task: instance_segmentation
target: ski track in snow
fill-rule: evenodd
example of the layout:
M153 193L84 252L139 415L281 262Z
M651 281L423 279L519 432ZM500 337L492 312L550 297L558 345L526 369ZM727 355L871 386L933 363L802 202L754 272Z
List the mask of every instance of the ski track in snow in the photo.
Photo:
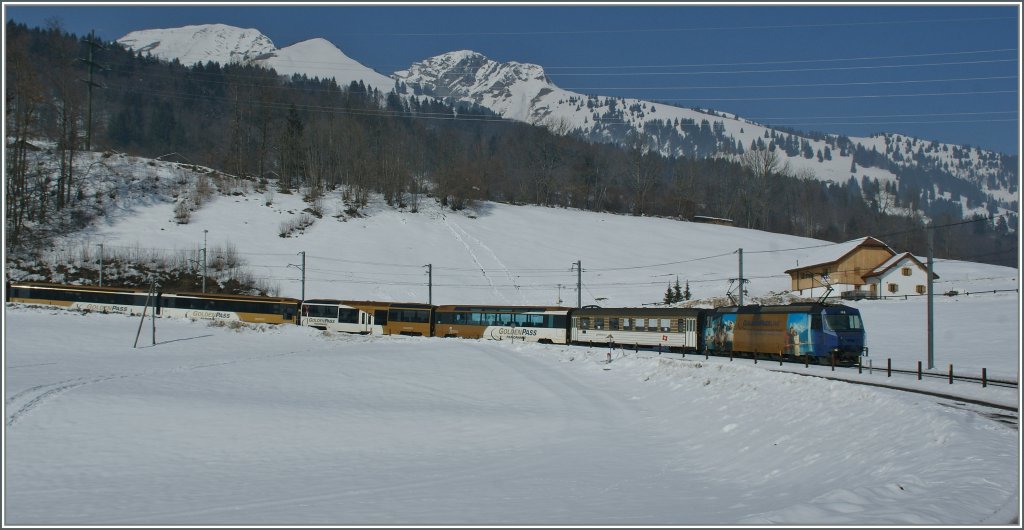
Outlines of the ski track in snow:
M516 290L522 304L527 305L525 298L520 290L520 286L516 282L515 278L508 267L502 262L491 248L483 242L470 234L460 227L457 228L462 231L466 238L470 239L481 248L491 255L495 263L504 271L505 275Z
M485 269L479 258L470 245L466 240L459 232L461 232L467 237L471 237L467 232L456 224L447 220L446 216L442 215L441 219L455 238L465 249L480 270L483 276L490 286L495 295L503 300L507 300L487 274Z
M19 392L5 399L5 406L7 410L16 409L6 417L6 427L11 427L35 411L42 405L66 392L79 387L114 380L149 376L172 373L183 373L195 370L228 365L296 354L301 351L294 351L268 355L250 357L212 363L180 366L170 369L130 374L109 374L90 377L79 377L35 386Z

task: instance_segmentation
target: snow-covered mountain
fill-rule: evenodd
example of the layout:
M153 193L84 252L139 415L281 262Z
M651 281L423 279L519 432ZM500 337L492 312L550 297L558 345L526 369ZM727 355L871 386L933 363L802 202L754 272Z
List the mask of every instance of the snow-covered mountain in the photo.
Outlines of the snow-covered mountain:
M275 47L271 40L256 29L245 29L219 24L196 25L170 29L150 29L131 32L116 41L129 48L168 61L176 59L183 64L190 65L200 62L205 63L210 61L224 64L249 62L260 56L274 51Z
M355 80L386 93L394 89L394 80L367 67L350 58L327 40L319 38L308 40L278 49L270 39L255 29L243 29L220 24L164 29L155 29L132 32L116 41L131 49L168 61L175 59L186 65L210 61L222 64L251 64L273 69L283 75L303 74L323 79L334 78L339 85L346 86Z
M898 177L885 163L942 170L957 178L969 181L998 201L1016 201L1018 180L1014 168L1007 165L1007 158L994 152L929 141L898 134L884 134L867 137L843 137L839 135L805 136L782 131L730 114L707 109L697 110L637 99L587 95L560 89L548 79L541 66L516 62L498 63L476 52L463 50L444 54L415 63L408 69L396 72L394 76L415 93L437 97L450 102L469 102L485 107L504 117L575 134L597 141L628 144L631 133L640 132L649 147L668 155L737 157L754 146L776 147L792 173L835 182L844 182L853 177L859 181L864 177L892 182Z
M781 166L794 175L833 182L876 180L880 187L899 182L898 169L913 168L926 175L933 192L930 197L960 204L963 215L1016 212L1019 207L1019 180L1016 158L978 148L936 142L891 132L862 138L832 134L801 134L780 130L730 114L707 109L690 109L638 99L582 94L561 89L552 83L540 65L515 62L499 63L470 50L453 51L420 61L387 77L359 63L324 39L313 39L279 49L259 31L217 25L132 32L117 41L126 46L168 60L176 58L187 65L200 60L263 65L285 75L297 74L334 79L343 87L357 80L386 94L397 87L402 94L439 98L451 104L468 103L484 107L503 117L542 126L564 134L573 134L593 141L628 145L637 132L649 148L670 156L717 157L737 159L751 149L769 148L779 153ZM911 185L924 190L920 181Z

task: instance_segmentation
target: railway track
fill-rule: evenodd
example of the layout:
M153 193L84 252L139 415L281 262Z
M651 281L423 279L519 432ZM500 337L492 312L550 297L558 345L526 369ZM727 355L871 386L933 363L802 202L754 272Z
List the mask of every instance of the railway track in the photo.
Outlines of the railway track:
M859 375L865 372L885 372L906 376L918 376L917 370L891 369L884 367L836 365L830 373L810 373L774 368L766 368L773 371L782 372L850 383L922 394L949 400L962 405L969 404L1009 412L1018 413L1018 407L938 390L933 386L926 388L916 388L883 382L852 379L850 375ZM619 352L629 352L651 358L658 357L688 360L713 357L718 358L729 358L751 362L756 361L754 356L735 356L673 351L660 351L656 348L621 348ZM953 373L952 382L981 386L985 385L999 388L1018 389L1018 381L985 378L973 376L957 375ZM781 360L777 357L757 357L756 362L763 365L789 366L793 368L800 367L805 363L792 360ZM984 412L978 412L996 420L1016 426L1018 417L996 412ZM921 371L921 379L950 381L951 374ZM807 364L821 368L829 368L829 365ZM852 374L850 370L856 370L859 374ZM582 347L587 345L576 345Z

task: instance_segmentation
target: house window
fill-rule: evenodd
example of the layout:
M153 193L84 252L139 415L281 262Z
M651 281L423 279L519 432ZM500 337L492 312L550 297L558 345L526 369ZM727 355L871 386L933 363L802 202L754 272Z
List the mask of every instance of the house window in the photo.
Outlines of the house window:
M922 294L920 295L926 294L926 287L923 285L918 285L917 284L916 289L917 294Z
M891 293L897 293L899 288L898 284L893 283L889 283L888 285L887 283L888 291Z
M909 267L903 267L902 270L902 275L905 276L911 276L912 274L912 269Z

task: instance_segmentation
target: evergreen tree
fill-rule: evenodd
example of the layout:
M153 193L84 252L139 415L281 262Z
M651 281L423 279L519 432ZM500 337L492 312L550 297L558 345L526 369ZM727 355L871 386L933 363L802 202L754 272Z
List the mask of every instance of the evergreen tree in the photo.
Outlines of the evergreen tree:
M674 294L670 283L663 298L663 303L667 305L674 303Z
M679 302L683 301L683 294L677 277L674 285L672 294L673 302Z
M686 300L690 300L692 296L689 286L688 279L685 284L685 288L683 292L683 299Z

